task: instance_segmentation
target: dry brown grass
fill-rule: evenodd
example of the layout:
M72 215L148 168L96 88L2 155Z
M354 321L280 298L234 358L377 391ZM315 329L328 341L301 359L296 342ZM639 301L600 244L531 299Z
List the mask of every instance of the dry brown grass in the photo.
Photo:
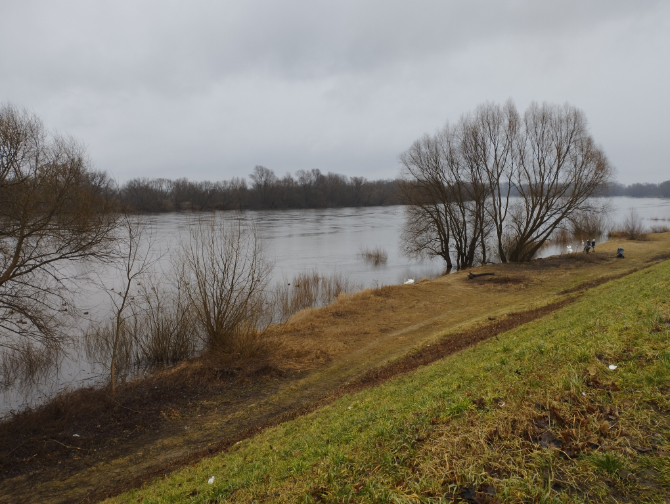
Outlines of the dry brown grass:
M627 232L618 230L614 230L607 234L610 240L615 239L620 239L635 241L648 241L648 235L644 233L634 235L635 237L631 239L631 235Z

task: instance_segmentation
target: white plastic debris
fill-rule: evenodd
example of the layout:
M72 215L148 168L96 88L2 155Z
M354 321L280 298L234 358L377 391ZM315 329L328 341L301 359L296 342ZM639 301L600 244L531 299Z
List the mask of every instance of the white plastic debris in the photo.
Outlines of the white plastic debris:
M405 286L406 285L410 285L415 283L415 279L411 278L404 281Z
M350 406L346 409L351 410L352 408L352 406Z
M506 403L504 402L500 402L499 404L499 408L500 406L501 408L505 406Z
M613 364L611 364L608 366L610 370L616 370L617 368L617 366Z
M582 396L586 396L586 393L584 392L581 393Z
M216 477L212 476L208 479L208 484L210 484L210 485L214 483L215 479L215 478Z
M80 435L78 434L73 434L73 437L80 437Z

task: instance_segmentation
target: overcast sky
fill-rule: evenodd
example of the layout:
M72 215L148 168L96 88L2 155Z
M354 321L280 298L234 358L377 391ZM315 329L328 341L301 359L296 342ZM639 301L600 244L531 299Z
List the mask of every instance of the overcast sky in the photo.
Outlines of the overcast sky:
M594 139L604 148L624 184L670 180L670 2L645 0L458 0L338 0L151 1L141 0L0 0L0 102L11 102L37 113L48 127L83 140L96 169L106 170L121 182L137 176L219 180L248 175L258 163L280 174L313 168L372 179L398 176L398 155L426 131L430 133L486 101L503 102L511 97L522 111L531 101L569 103L585 111Z

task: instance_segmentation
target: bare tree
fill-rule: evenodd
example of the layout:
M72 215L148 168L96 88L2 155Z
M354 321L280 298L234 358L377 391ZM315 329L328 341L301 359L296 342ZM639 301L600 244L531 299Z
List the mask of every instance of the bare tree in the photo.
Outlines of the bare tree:
M1 105L0 110L0 347L11 353L26 352L28 348L57 351L66 336L62 322L73 310L71 295L78 266L92 259L107 259L110 255L118 220L112 203L103 191L95 189L95 177L91 177L84 149L75 139L49 134L36 116L11 105Z
M112 279L113 287L104 287L104 282L101 282L111 301L111 311L113 315L113 322L107 343L110 348L109 364L111 391L113 396L115 392L118 355L125 335L130 335L134 332L127 328L130 320L137 322L137 306L133 306L134 297L130 294L140 281L150 273L152 267L158 259L154 254L152 237L146 233L146 224L140 217L123 214L121 218L121 235L115 244L116 248L116 260L114 265ZM131 341L127 341L125 346L130 350L133 346Z
M276 207L276 203L274 200L276 190L278 183L278 179L274 171L258 164L250 176L253 182L252 186L260 198L260 203L266 205L270 208Z
M591 200L610 180L613 171L603 151L597 147L588 132L583 113L574 107L531 104L521 121L512 101L502 107L491 104L482 105L471 115L465 115L453 128L449 125L433 136L426 136L401 155L404 181L402 185L405 202L409 205L403 239L405 252L411 255L422 253L442 256L450 267L449 251L454 250L458 267L470 266L478 260L487 262L487 239L491 231L495 233L497 254L501 261L526 261L532 258L556 229L573 214L595 210ZM482 253L480 259L475 256L477 249Z
M574 107L532 103L525 113L523 121L523 133L518 146L518 167L514 172L514 186L521 199L514 207L510 215L510 233L508 257L510 261L526 261L532 258L558 226L573 213L588 210L590 206L589 199L608 183L612 175L613 170L604 153L589 135L584 113Z
M111 389L114 395L118 375L132 367L150 367L170 364L190 356L196 351L201 336L192 315L191 307L178 276L165 275L154 267L163 256L154 252L152 234L147 234L144 222L124 216L124 236L119 242L119 256L114 268L105 272L104 277L100 282L111 301L110 317L101 321L92 323L84 334L84 341L88 358L109 368Z
M192 224L187 239L182 240L176 266L179 271L194 314L203 332L207 337L206 345L211 349L230 351L243 345L258 335L264 320L270 321L271 316L265 317L265 292L273 265L264 256L261 242L255 227L236 220L231 222L214 218L208 221L200 219Z
M464 128L453 128L448 125L433 136L426 136L400 156L404 168L402 190L408 207L406 211L407 218L402 239L403 250L408 255L426 255L443 257L449 269L453 265L451 256L453 250L457 268L471 267L477 261L477 251L481 253L479 259L486 262L485 238L490 229L489 218L486 211L487 197L487 187L478 169L469 169L463 156Z
M450 250L452 241L448 210L451 203L446 180L446 170L440 146L436 138L426 135L421 140L417 140L400 158L404 168L401 189L406 205L406 220L401 240L401 250L410 257L420 257L424 255L443 258L449 270L453 267Z
M507 261L504 243L504 224L508 215L513 187L513 176L517 167L517 147L519 135L520 121L519 115L512 101L510 99L504 106L488 103L479 106L473 115L465 115L461 121L462 134L461 149L465 164L478 184L486 188L486 194L480 193L482 197L488 196L489 203L483 206L490 219L497 241L497 255L503 263Z

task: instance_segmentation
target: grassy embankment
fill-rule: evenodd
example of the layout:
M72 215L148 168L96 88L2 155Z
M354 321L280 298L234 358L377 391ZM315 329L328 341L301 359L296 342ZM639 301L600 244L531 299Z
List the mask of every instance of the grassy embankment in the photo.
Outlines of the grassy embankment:
M670 498L670 262L666 261L590 290L577 301L552 314L374 388L340 398L331 405L236 444L231 450L115 498L112 502L320 502L449 502L456 496L474 502L667 502Z
M156 375L121 386L112 399L106 390L83 390L64 395L43 408L21 414L0 425L0 502L90 502L122 491L224 450L240 439L251 437L266 428L315 410L342 396L374 385L486 339L520 325L543 316L583 295L591 298L595 286L657 263L658 257L667 257L670 250L670 232L643 242L624 241L626 260L614 260L618 241L599 245L597 254L573 254L520 264L490 265L477 270L496 274L468 281L466 271L410 286L382 287L342 297L328 307L300 312L284 325L274 327L270 334L268 351L248 361L196 359Z

